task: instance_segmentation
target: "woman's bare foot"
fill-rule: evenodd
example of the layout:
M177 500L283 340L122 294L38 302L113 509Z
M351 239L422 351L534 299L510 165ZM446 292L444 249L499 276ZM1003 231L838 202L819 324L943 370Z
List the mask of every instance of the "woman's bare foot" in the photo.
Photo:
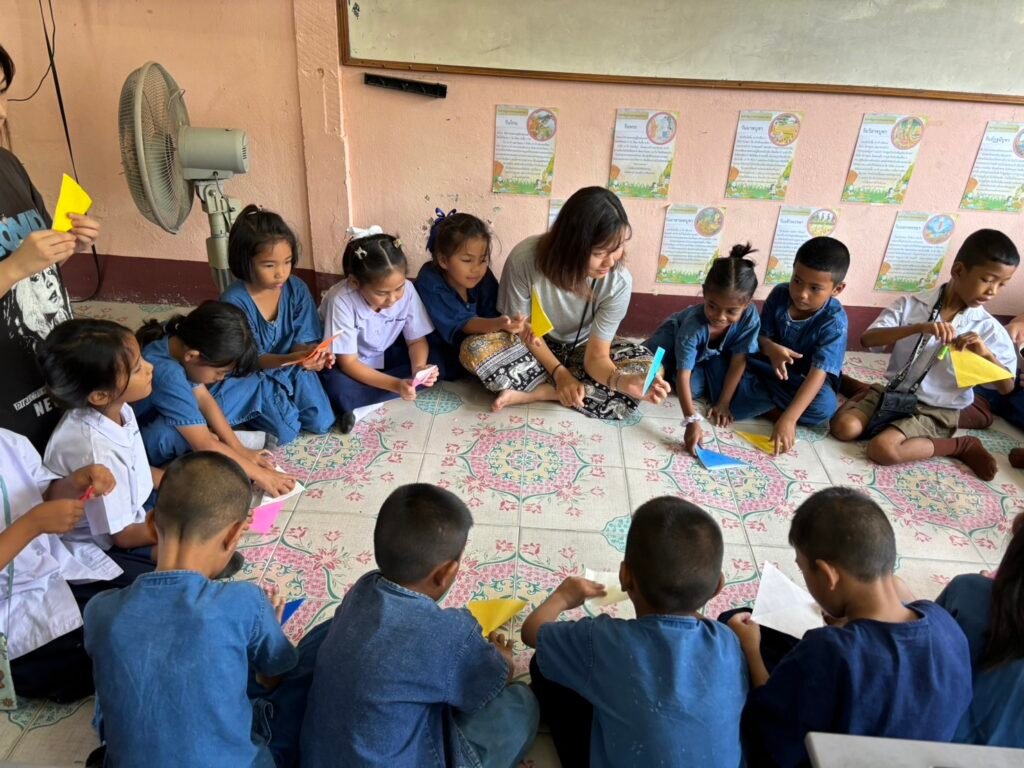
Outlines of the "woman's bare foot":
M492 412L500 412L505 406L541 401L558 401L557 391L551 384L543 384L530 392L523 392L510 389L502 391L493 402L491 408Z

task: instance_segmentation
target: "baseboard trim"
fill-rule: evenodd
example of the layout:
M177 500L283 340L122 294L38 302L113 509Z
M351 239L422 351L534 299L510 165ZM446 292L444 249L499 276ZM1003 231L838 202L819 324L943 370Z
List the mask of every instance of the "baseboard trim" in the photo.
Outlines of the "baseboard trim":
M207 299L214 299L218 296L207 262L100 255L99 262L102 278L102 288L95 298L99 300L139 303L167 303L191 306ZM700 297L633 293L621 331L625 335L644 338L651 334L665 317L699 302ZM85 255L77 255L67 262L62 269L66 284L73 297L88 296L96 287L96 274L92 259ZM849 320L849 349L862 350L858 339L878 314L880 308L845 305ZM298 268L294 273L307 284L316 298L339 280L340 276ZM1002 322L1008 322L1010 317L996 316Z

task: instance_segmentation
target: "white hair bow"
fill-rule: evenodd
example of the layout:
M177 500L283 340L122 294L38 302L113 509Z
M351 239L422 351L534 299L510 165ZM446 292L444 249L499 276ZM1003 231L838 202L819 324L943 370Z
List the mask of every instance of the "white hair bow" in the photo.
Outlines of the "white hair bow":
M351 226L347 229L347 234L350 240L356 240L375 235L379 235L383 234L382 228L378 225L373 225L365 229L359 227Z

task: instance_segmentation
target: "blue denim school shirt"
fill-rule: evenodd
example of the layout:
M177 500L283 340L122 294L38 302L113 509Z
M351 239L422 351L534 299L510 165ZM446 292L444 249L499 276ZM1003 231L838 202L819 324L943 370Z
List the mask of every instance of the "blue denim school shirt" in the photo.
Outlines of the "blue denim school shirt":
M141 766L148 768L177 768L181 766L223 766L259 768L274 764L266 745L253 741L253 705L246 692L251 670L273 677L291 670L298 661L297 651L282 631L270 602L260 588L252 583L211 581L201 574L189 571L165 571L141 575L131 587L103 592L90 600L84 609L85 648L93 663L99 713L108 749L106 767Z
M479 624L466 609L443 609L427 596L406 589L373 571L361 577L346 594L318 654L301 737L302 768L338 768L348 766L391 768L478 768L479 759L454 722L453 712L475 713L499 695L506 685L508 668L500 652L483 638Z
M674 340L677 369L681 371L692 371L696 365L718 355L753 354L758 352L758 337L761 325L756 308L751 302L747 307L739 320L728 328L717 347L709 347L710 330L703 304L691 306L669 319L678 319Z
M953 740L964 743L1024 749L1024 658L1018 658L991 668L983 668L983 658L990 634L993 580L980 574L964 574L954 578L935 601L949 611L966 635L970 649L974 680L974 693L970 706L960 722Z
M848 333L848 317L842 305L834 296L815 314L804 320L793 320L788 312L791 304L788 284L775 286L765 301L761 311L761 335L804 356L789 367L790 381L796 376L801 379L807 375L812 367L820 369L826 373L831 386L835 390L844 363Z
M595 768L617 768L623 766L700 766L704 768L737 768L741 763L740 718L748 693L748 669L736 634L724 624L690 617L666 615L651 615L633 620L614 619L607 616L544 624L538 632L536 656L540 671L547 679L576 691L593 705L590 764Z
M743 733L748 765L770 765L786 768L810 765L804 741L809 731L945 742L951 740L972 696L970 657L966 638L949 613L931 601L916 601L906 606L921 616L918 620L901 624L857 619L842 627L826 627L809 631L779 662L765 685L752 690L743 716Z
M440 269L431 261L422 266L415 281L415 288L429 315L440 338L446 343L455 347L456 351L466 335L462 330L466 323L478 317L487 319L500 317L497 308L498 282L489 268L477 286L468 291L468 301L464 301L457 291L447 283Z

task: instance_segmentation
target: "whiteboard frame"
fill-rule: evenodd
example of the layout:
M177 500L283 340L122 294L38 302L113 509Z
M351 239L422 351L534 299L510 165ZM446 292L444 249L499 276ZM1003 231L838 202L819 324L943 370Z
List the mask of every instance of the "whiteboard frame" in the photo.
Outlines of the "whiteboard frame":
M358 58L351 55L348 0L337 0L337 7L341 64L345 66L438 74L456 74L566 81L701 88L735 89L878 96L1018 105L1024 105L1024 95L994 94L894 87L819 83L796 83L694 79L625 75L612 75L447 65Z

